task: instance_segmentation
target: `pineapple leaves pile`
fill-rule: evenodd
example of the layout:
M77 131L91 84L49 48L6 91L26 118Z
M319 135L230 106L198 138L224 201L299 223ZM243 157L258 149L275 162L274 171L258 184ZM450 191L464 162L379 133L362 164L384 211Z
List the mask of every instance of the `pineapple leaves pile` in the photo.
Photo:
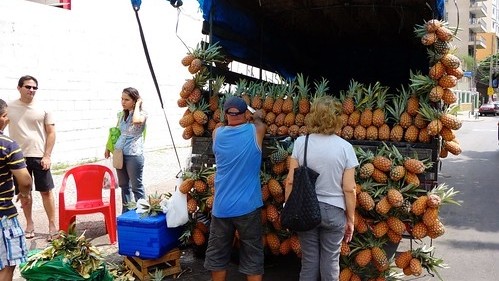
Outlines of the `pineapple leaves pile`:
M137 213L139 213L141 217L154 216L158 215L159 213L163 213L163 205L167 199L171 197L171 193L159 194L157 192L154 194L148 195L147 198L137 200L137 202L131 202L127 204L127 208L131 210L135 209Z
M37 253L29 257L25 266L21 268L21 271L25 271L34 267L52 260L58 256L63 256L63 262L70 264L73 269L84 278L89 278L92 273L104 266L103 258L97 248L91 245L91 244L85 237L83 233L79 236L72 232L66 233L60 230L58 238L53 240L48 247Z

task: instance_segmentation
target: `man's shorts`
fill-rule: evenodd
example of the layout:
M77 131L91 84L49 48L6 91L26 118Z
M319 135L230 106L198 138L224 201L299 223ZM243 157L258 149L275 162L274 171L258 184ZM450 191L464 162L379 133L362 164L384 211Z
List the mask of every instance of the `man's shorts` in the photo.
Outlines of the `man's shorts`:
M0 270L1 270L8 266L15 266L19 265L27 260L28 249L26 241L23 230L17 218L17 216L9 219L5 215L0 221L0 226L1 230L0 237Z
M210 224L210 230L208 246L204 266L207 270L214 271L226 270L230 261L235 230L237 230L241 241L239 251L239 272L248 275L260 275L264 273L264 254L262 236L261 208L249 213L249 214L237 217L227 218L218 218L213 215Z
M43 192L49 191L54 188L54 184L52 176L50 169L46 170L42 170L41 161L42 158L38 157L26 157L27 169L33 179L36 191ZM16 187L15 190L15 194L19 193L14 177L14 182Z

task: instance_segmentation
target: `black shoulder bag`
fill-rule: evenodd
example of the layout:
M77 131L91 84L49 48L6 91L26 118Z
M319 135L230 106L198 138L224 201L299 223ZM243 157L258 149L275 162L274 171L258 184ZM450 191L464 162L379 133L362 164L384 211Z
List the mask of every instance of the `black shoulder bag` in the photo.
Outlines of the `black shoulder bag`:
M306 135L305 143L304 164L294 169L293 187L288 199L284 207L281 212L281 225L286 228L296 231L306 231L312 229L321 223L321 217L319 204L315 190L315 184L319 173L307 167L307 148L309 135Z

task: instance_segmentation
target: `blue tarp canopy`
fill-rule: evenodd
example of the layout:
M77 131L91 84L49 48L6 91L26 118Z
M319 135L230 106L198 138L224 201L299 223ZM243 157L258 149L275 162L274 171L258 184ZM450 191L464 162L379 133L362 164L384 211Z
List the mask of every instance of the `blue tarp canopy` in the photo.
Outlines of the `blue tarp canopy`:
M428 1L408 0L315 0L310 1L284 0L247 0L243 1L225 0L198 0L203 13L203 33L211 35L211 42L219 42L228 56L237 61L278 73L287 78L293 77L298 73L303 73L314 79L324 77L331 81L331 88L345 89L351 78L366 83L379 81L388 86L397 86L408 81L409 70L428 71L428 60L426 49L413 34L415 24L421 24L432 18L442 18L443 10L443 0Z

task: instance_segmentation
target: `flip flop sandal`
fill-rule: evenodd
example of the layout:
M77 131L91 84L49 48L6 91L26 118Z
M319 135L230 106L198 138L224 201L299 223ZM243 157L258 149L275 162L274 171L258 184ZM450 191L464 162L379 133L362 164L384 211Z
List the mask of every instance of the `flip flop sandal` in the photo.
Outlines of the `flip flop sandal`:
M35 231L33 230L29 231L25 231L25 238L27 239L31 239L35 237Z

